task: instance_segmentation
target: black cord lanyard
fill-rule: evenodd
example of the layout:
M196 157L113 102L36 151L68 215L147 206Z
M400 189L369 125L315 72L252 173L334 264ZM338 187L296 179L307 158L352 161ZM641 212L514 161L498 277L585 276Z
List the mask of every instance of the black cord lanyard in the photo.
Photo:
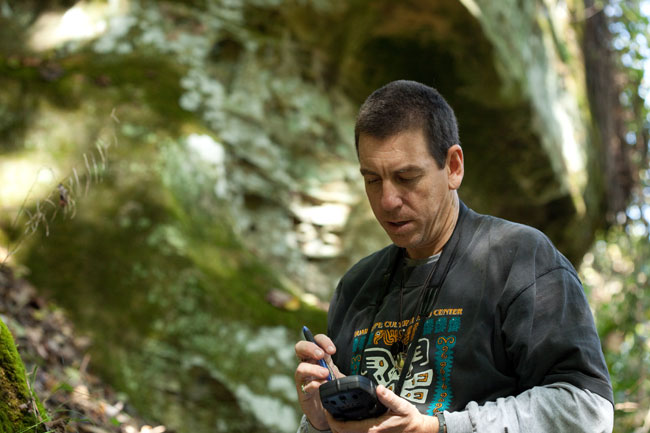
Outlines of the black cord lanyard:
M406 359L395 390L396 395L400 395L404 383L409 370L408 366L410 365L416 349L417 343L422 335L424 326L420 323L422 315L431 310L436 304L441 287L454 260L461 235L460 227L466 211L465 206L460 202L459 211L459 217L451 237L445 246L438 261L433 267L420 290L426 290L432 288L428 292L418 311L415 323L417 324L416 332L409 346ZM371 335L371 328L373 325L380 307L389 291L400 264L405 256L405 248L400 248L394 259L393 265L390 272L384 275L385 284L384 289L376 300L370 322L368 326L369 331L365 340L361 354L361 359L359 365L361 369L365 358L365 350Z

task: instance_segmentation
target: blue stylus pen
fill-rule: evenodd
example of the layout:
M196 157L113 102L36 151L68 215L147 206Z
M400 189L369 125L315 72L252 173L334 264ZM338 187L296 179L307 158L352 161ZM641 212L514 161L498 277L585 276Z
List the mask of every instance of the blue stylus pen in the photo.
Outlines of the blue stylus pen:
M312 342L318 345L315 341L313 335L307 326L303 326L303 334L305 338L307 341ZM321 359L317 361L321 366L327 368L329 372L328 378L328 382L334 379L334 375L332 370L328 364L326 363L324 359Z

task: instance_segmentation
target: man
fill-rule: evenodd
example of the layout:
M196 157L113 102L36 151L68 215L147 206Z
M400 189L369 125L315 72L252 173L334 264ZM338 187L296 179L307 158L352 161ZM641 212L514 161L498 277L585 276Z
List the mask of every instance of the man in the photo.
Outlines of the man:
M436 90L415 82L397 80L375 91L361 107L354 132L360 167L371 209L393 244L361 260L345 274L334 293L328 316L328 335L316 335L316 343L298 342L295 349L300 362L295 373L296 388L304 415L300 430L304 432L330 430L336 432L565 432L611 432L613 421L612 388L591 313L574 268L541 232L529 227L473 212L459 200L457 192L464 175L464 161L454 112ZM361 374L378 382L377 395L389 412L375 419L345 422L334 419L320 404L319 387L326 379L329 371L317 363L324 358L338 375Z

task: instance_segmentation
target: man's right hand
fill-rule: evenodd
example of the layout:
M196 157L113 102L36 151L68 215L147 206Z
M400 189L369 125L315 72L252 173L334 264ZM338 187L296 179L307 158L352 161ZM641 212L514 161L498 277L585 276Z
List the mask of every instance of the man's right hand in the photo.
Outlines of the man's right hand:
M323 334L319 334L314 337L317 344L306 341L299 341L295 346L295 351L298 358L301 362L298 365L295 372L295 381L298 398L300 404L303 412L311 424L318 430L326 430L330 428L319 395L319 388L322 383L326 382L329 374L329 370L319 365L317 361L324 359L327 364L331 366L335 374L335 378L343 377L336 366L332 364L331 356L336 352L336 348L330 338Z

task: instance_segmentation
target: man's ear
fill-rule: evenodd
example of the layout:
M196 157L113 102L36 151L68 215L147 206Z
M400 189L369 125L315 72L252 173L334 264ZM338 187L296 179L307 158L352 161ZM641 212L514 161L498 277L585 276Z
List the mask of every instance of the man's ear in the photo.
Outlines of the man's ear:
M448 177L448 185L451 190L457 190L460 186L462 182L464 174L464 158L462 148L457 143L448 149L447 153L446 166Z

